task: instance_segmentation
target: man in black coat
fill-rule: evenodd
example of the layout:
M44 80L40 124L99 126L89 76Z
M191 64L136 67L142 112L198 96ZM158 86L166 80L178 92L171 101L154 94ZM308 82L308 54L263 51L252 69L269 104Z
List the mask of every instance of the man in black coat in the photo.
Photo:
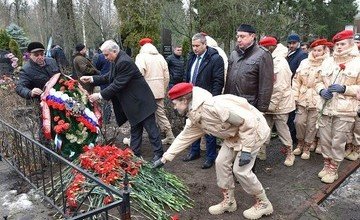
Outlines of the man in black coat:
M210 92L213 96L220 95L223 89L224 85L224 63L222 58L218 53L216 49L206 46L206 40L205 35L198 33L192 37L192 46L193 52L189 54L188 63L186 74L186 82L189 82L196 86L203 88ZM206 169L210 168L213 164L215 160L217 155L216 150L216 137L210 135L206 135L206 159L201 169ZM182 159L186 162L196 159L200 157L200 139L192 144L190 151L186 158Z
M7 74L11 74L13 72L14 68L13 66L12 68L12 62L10 57L9 59L8 55L11 53L5 50L0 50L0 75Z
M287 60L289 64L290 68L292 72L292 79L294 75L295 75L296 71L300 64L303 59L307 58L308 54L304 52L301 48L300 40L300 36L296 34L292 34L288 36L287 40L288 44L289 52L287 56Z
M180 46L175 46L173 50L173 54L172 54L166 58L166 60L168 64L169 74L170 74L169 89L170 89L175 85L179 83L184 81L185 75L185 62L183 57L182 56L182 47Z
M95 93L89 96L89 100L93 102L99 99L111 100L112 102L116 120L119 126L123 124L128 120L131 126L131 141L130 145L136 156L141 156L142 133L144 128L145 128L149 136L150 141L153 146L154 156L152 160L155 161L162 157L163 151L160 135L160 132L157 126L155 119L156 104L154 96L145 80L136 65L132 60L125 52L120 50L119 46L113 40L107 40L100 48L107 60L111 62L110 72L106 75L88 76L83 76L79 79L86 84L90 82L95 85L110 84L99 93Z
M55 60L44 56L44 52L45 48L40 42L32 42L28 45L27 50L30 55L29 61L21 68L20 73L19 79L16 86L16 90L17 94L26 99L30 100L34 100L36 103L40 101L40 96L43 92L45 85L51 77L55 74L60 72L59 68ZM45 137L41 129L40 128L38 133L39 137L39 141L44 145L49 147L48 142ZM39 117L38 125L42 125L42 117ZM41 116L40 111L40 105L38 104L39 108L34 110L38 111L39 116Z
M51 48L51 57L55 59L58 65L61 69L66 69L70 68L70 65L68 61L62 48L58 45L52 45Z
M40 100L40 96L42 93L45 85L50 78L55 74L60 72L59 68L55 60L44 56L44 52L45 48L40 42L32 42L28 45L27 50L30 54L30 60L21 68L19 80L17 84L16 89L17 94L26 99L37 98Z

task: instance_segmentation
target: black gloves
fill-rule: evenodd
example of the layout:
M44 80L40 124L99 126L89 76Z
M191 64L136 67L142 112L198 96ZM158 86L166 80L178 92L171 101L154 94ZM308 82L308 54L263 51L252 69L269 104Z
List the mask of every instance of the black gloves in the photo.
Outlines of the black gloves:
M320 92L320 96L326 100L330 100L333 96L333 94L327 89L322 89Z
M242 166L247 164L250 163L250 162L252 158L251 154L250 152L246 152L242 151L239 159L239 166Z
M161 158L159 158L159 159L154 162L153 161L152 168L161 168L164 164L161 160Z
M328 89L330 92L344 93L346 88L344 85L337 84L333 84L329 86Z

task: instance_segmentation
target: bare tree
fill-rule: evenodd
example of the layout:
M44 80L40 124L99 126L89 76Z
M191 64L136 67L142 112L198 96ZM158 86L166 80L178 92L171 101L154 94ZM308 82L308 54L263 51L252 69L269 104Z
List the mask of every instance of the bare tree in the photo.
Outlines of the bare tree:
M0 22L0 27L4 28L5 27L9 25L11 21L10 10L10 8L8 0L1 0L0 3L0 13L1 17Z
M75 17L74 10L73 1L71 0L60 0L62 1L57 1L57 11L61 22L59 22L59 26L60 26L59 30L56 34L61 36L63 40L64 44L63 47L65 51L69 55L70 52L74 46L79 40L78 33L76 29Z

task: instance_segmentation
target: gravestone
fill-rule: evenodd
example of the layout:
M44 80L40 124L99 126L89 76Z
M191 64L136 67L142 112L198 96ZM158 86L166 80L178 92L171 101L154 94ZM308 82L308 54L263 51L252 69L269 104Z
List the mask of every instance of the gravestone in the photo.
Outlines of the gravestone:
M165 58L170 55L172 54L172 47L171 30L164 28L163 27L161 34L161 40L162 46L161 50L162 54Z

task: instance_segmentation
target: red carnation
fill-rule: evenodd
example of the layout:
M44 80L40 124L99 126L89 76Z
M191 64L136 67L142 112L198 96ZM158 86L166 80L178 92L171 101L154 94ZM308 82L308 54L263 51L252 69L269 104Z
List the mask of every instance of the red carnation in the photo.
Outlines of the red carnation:
M106 205L112 203L112 198L110 196L106 196L103 201L104 204Z
M344 63L340 63L342 64L339 64L340 70L344 70L346 67Z
M90 147L87 145L86 144L83 148L83 152L86 152L90 150Z
M180 215L176 214L172 216L171 215L171 220L180 220L179 216Z

